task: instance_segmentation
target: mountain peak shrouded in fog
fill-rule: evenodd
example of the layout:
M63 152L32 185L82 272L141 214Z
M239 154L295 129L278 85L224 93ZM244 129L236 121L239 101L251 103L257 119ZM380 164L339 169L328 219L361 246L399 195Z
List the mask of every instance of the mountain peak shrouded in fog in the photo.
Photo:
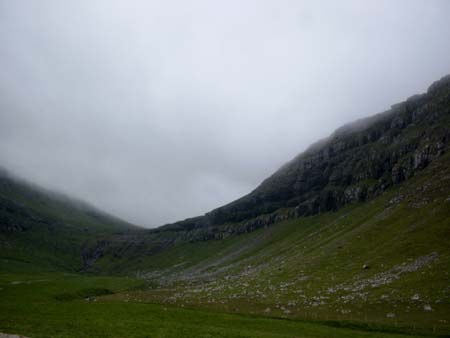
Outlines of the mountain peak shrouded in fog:
M390 108L390 103L402 101L412 93L424 92L429 83L450 71L450 48L444 32L450 32L450 3L446 1L339 1L268 1L186 2L174 0L162 3L142 1L119 2L109 1L61 3L53 1L7 2L0 4L0 62L2 69L0 80L0 165L33 182L81 198L113 214L142 225L154 226L201 214L249 192L286 160L343 124Z

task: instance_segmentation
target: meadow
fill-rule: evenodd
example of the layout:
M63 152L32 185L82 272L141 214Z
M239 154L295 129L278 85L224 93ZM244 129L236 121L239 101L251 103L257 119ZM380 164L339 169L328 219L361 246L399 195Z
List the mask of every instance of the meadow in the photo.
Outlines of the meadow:
M107 337L138 337L142 338L199 337L247 338L254 337L336 337L425 337L420 335L406 335L399 333L382 331L395 331L394 327L373 329L355 326L350 323L341 323L341 327L337 327L336 323L323 323L293 320L238 314L229 314L220 312L180 308L166 305L102 300L101 295L139 288L143 281L129 278L81 276L73 274L55 273L49 273L40 275L12 274L1 274L0 279L0 332L18 334L35 338L58 337L62 338Z

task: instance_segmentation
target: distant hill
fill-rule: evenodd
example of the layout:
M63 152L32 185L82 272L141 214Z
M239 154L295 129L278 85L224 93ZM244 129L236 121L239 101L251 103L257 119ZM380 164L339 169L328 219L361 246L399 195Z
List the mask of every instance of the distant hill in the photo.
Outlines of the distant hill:
M115 234L123 234L134 231L139 231L140 228L105 213L84 202L70 198L62 194L47 190L16 177L4 169L0 169L0 267L13 270L16 265L24 264L28 266L66 269L75 271L82 269L87 262L83 261L83 253L100 238L104 240Z

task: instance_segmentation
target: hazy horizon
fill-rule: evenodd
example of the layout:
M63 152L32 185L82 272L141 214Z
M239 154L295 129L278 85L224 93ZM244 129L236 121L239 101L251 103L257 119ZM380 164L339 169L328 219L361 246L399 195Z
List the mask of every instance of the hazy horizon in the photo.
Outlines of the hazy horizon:
M450 72L450 48L445 32L450 32L450 2L445 0L422 1L408 0L358 1L354 0L332 1L230 1L225 3L206 1L103 1L94 2L30 1L26 3L0 0L0 61L3 70L0 82L0 165L32 182L86 201L107 212L139 225L151 227L199 215L249 193L264 179L315 141L325 137L344 124L382 111L414 94L425 92L430 84Z

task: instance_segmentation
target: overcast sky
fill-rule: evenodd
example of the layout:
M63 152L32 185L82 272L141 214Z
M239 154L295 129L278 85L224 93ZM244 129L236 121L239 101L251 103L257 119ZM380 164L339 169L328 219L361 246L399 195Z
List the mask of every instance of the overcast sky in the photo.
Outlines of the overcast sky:
M326 136L344 123L382 111L413 94L425 91L431 82L450 72L450 1L446 0L272 1L255 0L199 1L174 0L154 1L87 1L0 0L0 165L32 181L83 199L109 212L135 223L150 227L202 214L249 192L277 168L318 139Z

